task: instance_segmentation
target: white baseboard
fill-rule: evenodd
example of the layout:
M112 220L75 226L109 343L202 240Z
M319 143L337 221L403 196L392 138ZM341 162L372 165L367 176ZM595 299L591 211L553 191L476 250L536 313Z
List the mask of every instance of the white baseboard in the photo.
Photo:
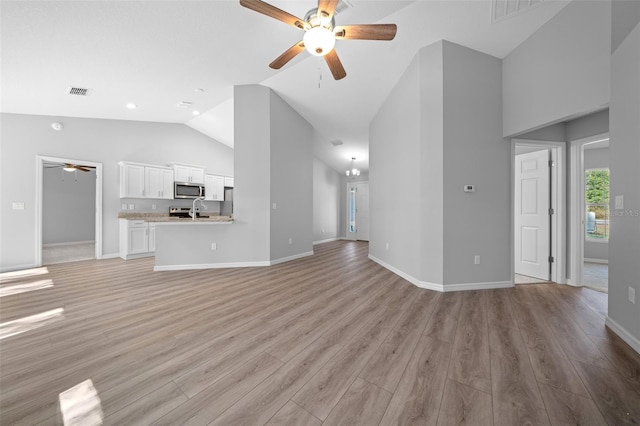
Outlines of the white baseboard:
M65 246L81 244L95 244L95 240L89 240L85 241L79 241L69 242L57 243L43 244L42 247L44 248L48 247Z
M201 264L194 264L166 265L154 266L153 271L167 271L190 270L206 269L229 268L252 267L262 267L269 266L272 264L268 261L262 261L258 262L239 262L223 263Z
M314 245L320 244L337 241L341 239L342 238L336 237L335 238L331 238L323 240L314 241L313 244Z
M587 263L607 264L608 264L608 259L602 259L588 258L584 258L584 262Z
M640 354L640 340L632 335L625 329L620 325L608 316L606 317L605 324L606 326L630 346L638 353Z
M575 287L582 287L582 285L578 285L573 279L569 278L568 277L566 284Z
M14 265L12 266L0 267L0 272L11 272L15 271L28 269L37 268L40 266L34 263L32 264Z
M191 264L169 265L155 265L153 271L166 271L189 270L206 269L229 268L254 267L262 267L271 266L290 261L313 255L314 251L310 251L283 258L270 261L240 262L217 263L203 264Z
M105 259L120 258L119 253L113 253L111 254L103 254L101 258L101 259Z
M270 261L270 265L275 265L286 262L298 259L305 257L311 256L315 253L312 251L308 252L302 253L287 257L274 260Z
M414 277L404 272L369 254L368 258L401 277L420 288L442 292L449 292L475 290L489 289L506 288L514 287L514 283L511 281L489 282L452 284L440 284L421 281Z

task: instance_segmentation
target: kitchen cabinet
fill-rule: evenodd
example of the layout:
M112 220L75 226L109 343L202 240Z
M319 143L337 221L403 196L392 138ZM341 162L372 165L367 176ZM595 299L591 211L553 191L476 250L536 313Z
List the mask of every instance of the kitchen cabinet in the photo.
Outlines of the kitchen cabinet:
M234 186L234 178L232 177L224 177L224 187L228 187L233 188Z
M173 168L153 166L135 163L120 162L120 198L139 198L162 199L173 199Z
M201 184L205 183L205 177L204 168L193 166L178 164L173 164L174 173L176 182L200 183Z
M173 169L169 168L153 167L145 166L145 198L166 199L173 199L174 197L173 191L174 173Z
M143 198L145 190L145 166L143 165L131 163L119 163L120 167L120 198Z
M120 239L119 244L120 257L125 260L142 257L153 256L155 251L155 224L150 224L142 220L137 220L119 219L119 235Z
M204 178L205 180L205 200L212 201L224 201L224 183L225 179L223 176L219 176L210 174L205 174Z

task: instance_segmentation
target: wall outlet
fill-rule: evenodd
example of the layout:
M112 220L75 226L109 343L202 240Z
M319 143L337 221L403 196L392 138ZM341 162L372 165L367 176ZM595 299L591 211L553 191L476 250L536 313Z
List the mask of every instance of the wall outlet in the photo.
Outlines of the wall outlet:
M124 204L124 202L121 206L121 210L127 210L127 204Z
M12 205L12 209L15 210L24 210L25 208L25 203L23 202L13 202Z
M272 205L272 209L275 210L276 210L276 203L273 203Z
M389 244L390 243L386 242L385 247L386 251L390 250L389 249Z
M631 303L635 304L635 288L630 286L628 288L628 298Z
M151 207L152 210L156 210L157 205L156 204L152 204Z
M615 196L615 209L624 209L624 196L620 195L619 196Z
M211 250L213 251L217 250L217 243L211 243Z
M480 263L480 255L475 255L474 258L474 263L475 265L479 265Z
M325 233L325 229L323 227L321 230L322 235L323 234Z
M133 204L129 204L128 207L129 210L133 210L135 209L135 205Z
M288 241L291 246L292 243L292 238L288 238L290 239Z

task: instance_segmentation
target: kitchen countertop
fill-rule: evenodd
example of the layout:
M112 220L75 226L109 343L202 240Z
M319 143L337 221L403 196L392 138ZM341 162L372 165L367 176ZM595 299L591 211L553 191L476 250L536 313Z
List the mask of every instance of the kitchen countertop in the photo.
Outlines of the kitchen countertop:
M143 220L147 222L160 223L182 224L199 223L232 223L233 219L232 216L224 216L216 215L202 216L198 217L194 220L191 218L173 217L166 213L123 212L119 212L118 218L132 220Z

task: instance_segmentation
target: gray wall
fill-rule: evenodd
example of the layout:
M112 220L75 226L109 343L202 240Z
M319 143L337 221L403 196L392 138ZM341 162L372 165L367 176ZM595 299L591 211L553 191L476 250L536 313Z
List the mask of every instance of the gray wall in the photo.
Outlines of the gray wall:
M370 239L369 248L370 255L415 278L420 278L420 259L421 249L419 237L422 228L420 186L421 167L420 158L421 108L420 81L420 53L411 63L370 124L370 136L369 157L370 161L369 182ZM385 249L388 242L389 250Z
M271 211L271 243L270 260L275 260L313 251L313 146L314 130L310 124L274 92L270 91L270 130L271 204L276 203L277 209Z
M343 186L340 174L315 157L313 160L313 238L314 242L337 238L341 237L341 227L343 211L341 207L344 203L342 199L343 190Z
M609 148L600 148L598 149L585 149L584 154L584 162L585 170L592 169L596 169L609 168ZM587 259L608 260L609 245L607 241L599 241L595 242L585 239L584 248L584 258Z
M638 184L638 172L640 168L640 78L640 24L636 18L635 27L612 54L610 121L610 139L611 205L614 206L615 196L624 196L624 210L612 210L611 223L609 273L609 317L627 333L626 340L634 345L635 349L640 352L640 188ZM623 13L613 15L613 27L617 28L619 22L626 23L626 18ZM634 305L628 299L628 287L635 288L636 300Z
M502 137L502 107L501 63L498 59L446 41L442 41L421 49L376 116L370 127L370 146L371 254L401 272L426 283L443 285L510 282L509 246L509 206L510 146ZM477 192L473 194L463 193L463 184L476 184ZM474 265L474 255L481 255L481 265ZM403 177L397 177L400 169Z
M502 139L502 65L500 59L445 41L444 60L444 284L511 281L510 248L511 230L507 225L510 221L510 168L511 148L508 141ZM462 188L466 184L476 184L476 193L465 193ZM474 255L481 255L481 265L474 265Z
M603 108L609 101L610 54L611 38L611 3L607 1L573 1L503 60L504 119L503 132L504 136L514 136L553 123Z
M66 172L60 166L52 168L45 167L43 171L43 197L42 244L55 244L86 241L95 241L95 219L96 173L92 168L89 172Z
M117 215L120 210L118 161L123 160L161 165L173 161L202 165L210 172L233 176L233 150L226 146L186 126L179 124L24 115L16 114L2 114L0 174L0 234L0 269L16 269L35 265L35 233L36 213L34 196L25 194L35 194L36 155L70 158L103 163L103 255L114 255L118 253L118 224ZM146 210L151 201L143 202L135 199L136 211ZM50 126L55 120L64 123L64 131L54 131ZM15 201L25 201L25 210L12 210L11 205ZM158 209L164 209L175 201L157 202Z

